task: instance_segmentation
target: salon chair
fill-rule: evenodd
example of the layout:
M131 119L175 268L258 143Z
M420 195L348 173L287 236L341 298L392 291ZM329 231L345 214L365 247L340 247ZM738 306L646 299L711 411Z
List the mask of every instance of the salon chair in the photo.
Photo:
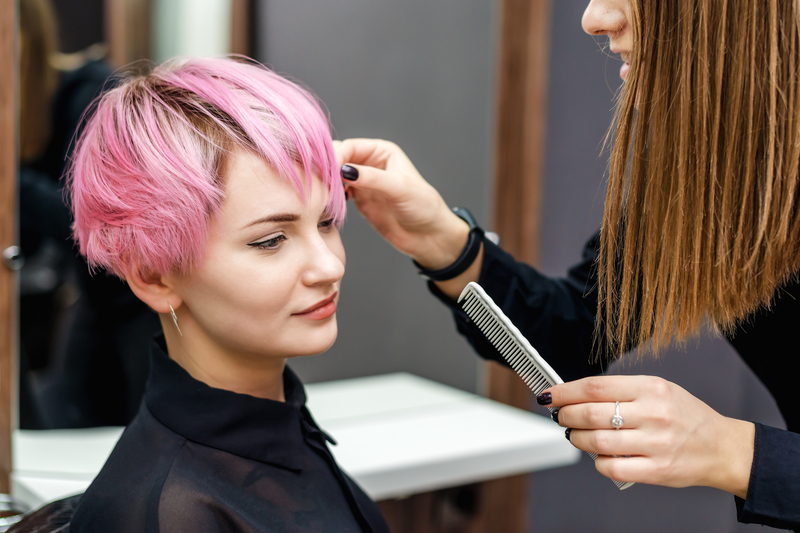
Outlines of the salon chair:
M7 531L7 533L67 533L73 515L83 494L79 494L50 503L22 517L22 519L12 525Z

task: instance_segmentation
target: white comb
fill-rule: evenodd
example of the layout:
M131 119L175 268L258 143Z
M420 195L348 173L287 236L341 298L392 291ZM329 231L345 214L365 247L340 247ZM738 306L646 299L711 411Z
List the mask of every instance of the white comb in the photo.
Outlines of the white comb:
M564 382L546 361L540 355L501 310L477 283L470 282L460 295L458 301L468 316L535 394L539 395L541 391ZM635 484L632 482L624 482L612 480L621 491ZM587 452L595 461L598 455ZM548 407L551 413L555 410Z

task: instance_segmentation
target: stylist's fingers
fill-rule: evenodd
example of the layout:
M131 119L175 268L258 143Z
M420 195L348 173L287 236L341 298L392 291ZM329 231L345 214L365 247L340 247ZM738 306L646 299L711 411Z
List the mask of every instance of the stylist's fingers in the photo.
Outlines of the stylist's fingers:
M337 162L337 166L341 166L344 162L344 158L342 154L342 141L338 140L333 140L333 147Z
M426 197L433 195L433 190L421 176L401 148L389 141L377 139L349 139L334 143L337 154L337 158L342 165L341 170L345 185L349 188L373 191L387 197L393 202L412 201L418 200L420 194Z
M408 173L417 173L413 164L400 147L392 142L380 139L347 139L340 142L335 142L334 147L340 164L367 165L378 169Z
M667 382L660 378L648 376L595 376L557 385L544 391L540 397L549 393L549 406L556 407L580 403L601 402L627 402L632 401L646 393L655 390L667 389Z
M378 139L347 139L343 141L334 141L334 148L337 158L339 165L350 163L355 164L368 164L384 166L386 148L382 146L385 141Z
M634 456L643 454L643 452L652 448L652 438L642 431L628 430L584 430L572 429L569 434L569 441L576 447L583 451L600 455Z
M613 401L596 403L574 404L561 407L558 412L557 421L559 425L566 428L583 429L614 429L612 419L616 414L616 405ZM647 419L649 413L637 402L619 402L619 412L623 419L623 428L628 429L641 427L643 421Z
M394 172L390 172L370 166L360 165L347 163L342 165L341 172L345 185L357 189L363 189L380 193L388 197L393 199L401 197L408 189L408 177L400 173Z
M401 252L426 265L438 264L447 265L456 259L463 244L454 246L454 242L467 240L463 234L466 226L450 209L436 190L425 181L405 154L397 145L388 141L369 139L348 139L335 145L341 163L342 179L358 210L381 235Z
M640 482L652 484L665 484L664 467L656 460L650 457L643 456L623 457L614 457L600 454L595 462L595 467L599 473L611 479L626 482ZM670 486L677 487L687 486L687 483L669 483Z

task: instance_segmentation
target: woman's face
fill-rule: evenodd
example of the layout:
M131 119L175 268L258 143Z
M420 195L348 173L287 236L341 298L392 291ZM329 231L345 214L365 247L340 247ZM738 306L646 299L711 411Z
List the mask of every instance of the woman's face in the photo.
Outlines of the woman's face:
M338 230L325 212L328 194L318 177L313 180L313 187L305 202L298 195L292 184L278 175L258 157L242 150L235 150L224 173L225 197L220 209L210 222L208 242L203 262L188 274L174 277L173 286L184 302L178 312L184 336L197 335L221 350L247 357L288 357L318 354L328 349L337 337L336 308L341 280L345 270L345 254Z
M620 70L620 76L624 81L630 68L628 61L633 44L630 23L630 0L591 0L583 15L582 26L585 32L591 35L607 35L609 39L609 49L612 53L619 54L624 62Z

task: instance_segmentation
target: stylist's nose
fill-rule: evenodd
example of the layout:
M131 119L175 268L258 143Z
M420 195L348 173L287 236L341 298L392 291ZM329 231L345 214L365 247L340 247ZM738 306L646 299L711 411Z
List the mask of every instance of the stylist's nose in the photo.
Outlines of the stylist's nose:
M585 32L591 35L604 35L616 32L624 27L626 22L622 3L629 0L591 0L584 13L582 20L582 26Z

